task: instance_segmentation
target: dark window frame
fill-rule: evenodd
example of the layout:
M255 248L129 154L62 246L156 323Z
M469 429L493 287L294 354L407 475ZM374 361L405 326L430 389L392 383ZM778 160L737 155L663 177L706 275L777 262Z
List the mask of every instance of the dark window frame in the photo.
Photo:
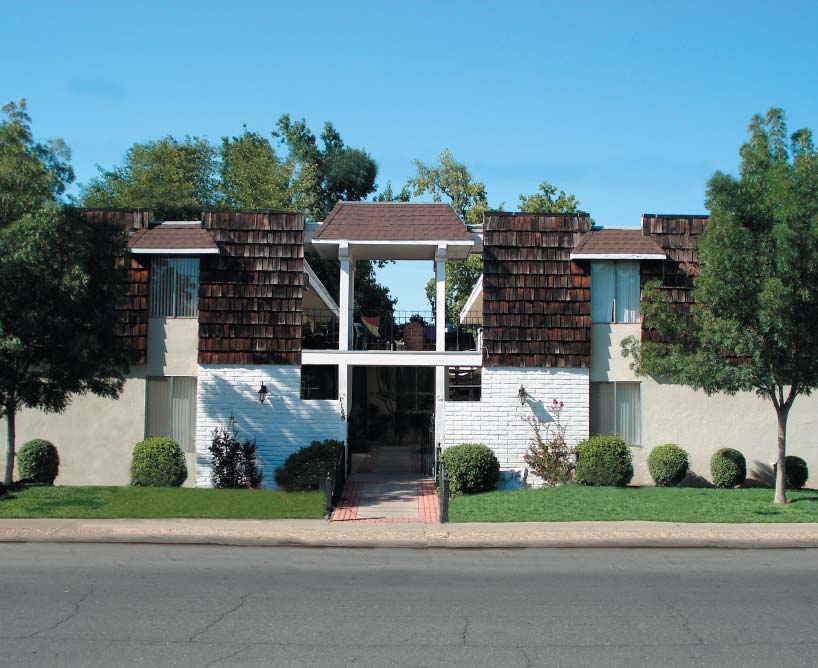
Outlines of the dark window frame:
M478 402L482 400L482 367L447 367L448 384L446 401L453 402Z
M300 369L300 400L339 400L339 365L302 365Z

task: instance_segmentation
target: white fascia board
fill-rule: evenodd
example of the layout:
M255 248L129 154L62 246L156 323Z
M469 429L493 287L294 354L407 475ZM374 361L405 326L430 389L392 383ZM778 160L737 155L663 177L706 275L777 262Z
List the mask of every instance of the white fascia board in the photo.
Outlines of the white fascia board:
M452 351L443 352L433 351L369 351L306 350L302 352L302 365L329 365L372 366L401 366L424 367L453 366L465 366L478 367L482 366L482 354L478 351L468 351L464 352Z
M311 242L314 244L338 245L344 241L351 246L360 245L381 245L412 246L424 246L437 247L441 245L456 246L472 246L475 244L474 240L369 240L350 240L328 239L315 239Z
M602 253L588 254L580 253L576 254L572 253L569 258L572 260L664 260L667 258L666 254L615 254L600 254Z
M327 290L307 261L305 259L304 264L305 272L309 279L310 284L313 288L318 296L333 313L338 316L340 311L339 307Z
M479 296L482 294L483 288L483 276L481 273L464 306L459 315L459 319L462 324L466 318L468 313L474 305Z
M214 255L220 252L218 248L174 248L170 249L154 248L131 248L130 251L132 254L147 255Z

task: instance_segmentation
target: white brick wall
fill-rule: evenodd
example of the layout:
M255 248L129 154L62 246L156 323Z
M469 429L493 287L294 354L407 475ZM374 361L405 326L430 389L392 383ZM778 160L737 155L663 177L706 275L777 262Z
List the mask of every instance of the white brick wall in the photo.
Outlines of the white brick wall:
M587 438L589 431L589 373L587 369L557 369L482 368L482 399L478 402L438 402L438 410L444 413L444 447L466 442L484 443L496 452L502 469L521 473L526 467L523 457L534 434L526 419L534 415L545 421L551 421L550 410L553 399L565 402L561 421L567 426L566 437L571 446ZM521 385L525 388L529 398L524 407L519 403L518 392ZM528 482L536 484L537 480L529 473Z
M274 486L274 470L282 464L288 455L315 440L328 438L345 439L345 423L340 420L339 400L300 400L300 366L267 365L255 367L240 367L228 365L205 365L198 368L196 486L207 487L211 485L211 473L209 447L213 430L219 426L226 426L232 413L236 419L241 439L255 439L259 462L264 470L264 486ZM263 382L270 393L264 405L259 402L257 391Z

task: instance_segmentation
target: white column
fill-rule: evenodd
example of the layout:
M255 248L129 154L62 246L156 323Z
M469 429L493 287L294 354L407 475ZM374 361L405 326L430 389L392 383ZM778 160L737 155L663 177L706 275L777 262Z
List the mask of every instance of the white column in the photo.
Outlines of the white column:
M345 351L352 350L353 334L354 282L354 261L347 244L343 243L339 246L340 273L339 308L339 351Z
M447 368L443 366L435 366L435 446L444 444L445 426L445 421L446 417L445 412L445 403L448 392L448 377Z
M447 250L445 244L441 244L437 250L435 258L436 292L435 298L436 304L436 319L435 323L436 331L436 351L445 351L446 315L446 264Z

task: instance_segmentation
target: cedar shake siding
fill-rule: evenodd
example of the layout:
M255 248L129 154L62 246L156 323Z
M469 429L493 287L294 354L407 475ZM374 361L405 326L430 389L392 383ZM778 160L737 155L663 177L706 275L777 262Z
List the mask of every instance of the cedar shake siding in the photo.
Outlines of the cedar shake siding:
M592 228L588 214L530 214L491 212L484 215L484 270L483 279L484 301L484 365L488 367L532 367L589 368L591 349L590 333L591 315L590 292L590 269L588 263L578 263L570 261L570 254L582 236Z
M116 261L119 266L125 268L123 291L123 298L118 309L119 313L119 333L126 341L133 354L132 364L145 364L147 351L148 317L148 291L149 269L146 258L137 258L129 254L116 253ZM105 244L111 239L108 235L131 234L148 226L149 216L148 211L137 209L73 209L76 214L85 217L87 221L104 230Z
M642 218L643 235L652 237L667 254L667 260L660 262L641 262L641 281L642 285L651 280L659 280L670 298L671 303L681 310L688 311L692 302L693 279L699 269L697 242L708 220L708 216L644 214ZM642 340L658 340L658 334L653 330L648 329L642 326Z
M303 218L300 214L283 212L250 213L240 212L206 212L202 214L203 227L211 233L221 251L219 255L203 255L200 261L199 324L199 364L257 365L262 364L301 364L301 345L302 301L304 285Z

